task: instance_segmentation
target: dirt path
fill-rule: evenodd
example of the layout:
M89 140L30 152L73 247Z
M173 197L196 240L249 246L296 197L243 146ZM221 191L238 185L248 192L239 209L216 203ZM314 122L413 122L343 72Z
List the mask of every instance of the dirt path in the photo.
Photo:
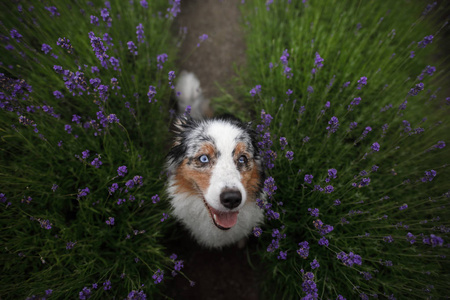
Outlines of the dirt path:
M235 74L233 70L233 63L242 66L245 62L245 46L243 36L240 25L240 14L239 7L241 0L182 0L181 14L178 17L177 26L182 27L187 26L187 34L185 39L180 48L180 60L179 64L180 70L185 70L193 72L199 77L205 97L210 99L219 96L219 91L215 83L219 83L223 87L227 88L227 83L231 78ZM199 36L206 34L210 37L198 47L196 47L199 42ZM194 48L195 50L189 58L185 59L188 54L192 52Z
M245 65L245 45L240 26L240 16L239 7L241 0L182 0L181 13L177 18L175 31L180 27L187 26L187 34L180 48L180 59L178 63L179 69L194 72L200 80L204 95L210 99L221 95L216 82L230 92L229 82L234 74L233 64L240 66ZM185 274L196 283L194 287L190 287L186 279L181 276L176 276L173 281L168 281L166 295L174 299L213 299L258 300L257 274L250 266L247 259L247 249L239 249L235 247L229 247L222 250L209 250L199 247L193 239L189 238L189 234L185 231L184 238L174 244L168 246L169 250L178 254L179 258L185 260ZM199 35L206 34L210 37L197 48ZM257 258L251 257L252 263L257 263ZM186 60L186 56L195 49L195 50ZM248 249L254 249L249 242ZM250 254L254 250L248 250Z

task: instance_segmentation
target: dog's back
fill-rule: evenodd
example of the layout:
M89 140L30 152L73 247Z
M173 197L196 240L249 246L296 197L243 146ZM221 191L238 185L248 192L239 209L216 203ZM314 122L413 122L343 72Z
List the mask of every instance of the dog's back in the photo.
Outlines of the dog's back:
M196 76L192 72L182 71L179 76L178 81L175 87L179 113L182 113L189 105L191 109L190 114L192 118L197 119L201 119L205 117L212 117L212 112L209 106L209 100L204 97L202 90L200 86L200 82Z

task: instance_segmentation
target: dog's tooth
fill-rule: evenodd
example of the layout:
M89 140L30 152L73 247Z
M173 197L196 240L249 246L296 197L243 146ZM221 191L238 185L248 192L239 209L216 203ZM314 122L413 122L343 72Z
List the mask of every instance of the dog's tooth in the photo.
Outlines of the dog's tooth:
M213 217L216 222L216 220L217 216L215 215L217 214L213 214Z

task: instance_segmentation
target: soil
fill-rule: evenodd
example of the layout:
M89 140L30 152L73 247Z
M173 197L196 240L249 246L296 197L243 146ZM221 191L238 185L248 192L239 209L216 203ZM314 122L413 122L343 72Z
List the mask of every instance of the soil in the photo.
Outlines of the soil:
M183 238L172 243L168 247L168 252L177 254L179 259L184 259L184 267L183 272L189 279L195 282L194 286L190 286L188 279L179 274L171 280L165 280L166 288L164 294L170 299L184 299L245 300L259 300L258 275L257 271L258 257L254 255L256 242L253 238L249 240L244 248L239 248L236 246L231 246L216 250L204 248L198 245L196 241L191 238L185 229L181 229Z
M228 90L230 80L235 74L234 69L234 65L242 67L245 63L245 51L246 51L241 24L239 7L241 0L183 0L181 6L181 14L177 17L176 30L181 27L187 27L187 33L185 38L179 49L179 60L178 64L179 70L186 70L195 73L200 80L204 96L209 99L220 95L218 85ZM199 40L199 36L207 34L209 38L198 46Z
M221 95L217 84L226 90L230 87L230 79L235 75L234 64L242 67L245 63L245 46L240 24L239 0L182 0L181 12L176 21L174 30L178 31L178 27L187 27L187 33L180 47L178 64L179 70L186 70L195 73L199 79L205 96L210 99ZM173 280L166 280L165 296L175 299L210 299L255 300L259 299L256 269L252 268L249 262L253 265L257 262L257 258L251 255L254 251L254 245L251 239L244 248L239 249L236 245L219 250L211 250L200 247L195 240L191 239L188 232L179 225L184 237L168 245L168 250L177 254L179 258L184 260L184 273L196 284L191 288L188 280L181 275L177 275ZM198 46L199 36L207 34L209 38Z

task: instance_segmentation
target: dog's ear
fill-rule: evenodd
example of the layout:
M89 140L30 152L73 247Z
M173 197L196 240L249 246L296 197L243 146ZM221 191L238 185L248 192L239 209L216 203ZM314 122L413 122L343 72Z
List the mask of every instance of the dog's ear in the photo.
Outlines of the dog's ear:
M175 133L172 147L174 147L180 145L187 132L192 128L194 127L194 122L195 122L190 115L180 115L174 120L173 125L172 132Z

